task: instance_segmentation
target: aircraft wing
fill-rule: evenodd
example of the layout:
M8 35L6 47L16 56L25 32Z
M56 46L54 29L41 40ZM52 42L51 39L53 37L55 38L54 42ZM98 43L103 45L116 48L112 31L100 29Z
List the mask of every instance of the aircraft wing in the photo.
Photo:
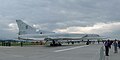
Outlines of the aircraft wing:
M93 37L95 36L91 37L82 37L83 40L89 40L87 39L92 40L100 40L107 39L107 37L97 36Z
M51 37L43 39L45 40L49 40L47 41L54 40L89 40L87 39L92 40L97 40L108 39L106 37L96 36L89 36L83 35L85 36L77 37Z
M48 38L45 38L45 40L81 40L83 38L81 37L52 37Z

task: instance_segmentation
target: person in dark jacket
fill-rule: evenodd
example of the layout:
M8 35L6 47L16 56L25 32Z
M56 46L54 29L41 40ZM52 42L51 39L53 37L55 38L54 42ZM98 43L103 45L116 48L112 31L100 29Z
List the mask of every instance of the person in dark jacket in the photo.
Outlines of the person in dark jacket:
M23 42L21 42L21 47L23 47Z
M120 41L118 41L118 46L120 50Z
M105 48L105 52L106 56L109 56L109 54L110 42L108 39L107 42L106 40L104 44Z

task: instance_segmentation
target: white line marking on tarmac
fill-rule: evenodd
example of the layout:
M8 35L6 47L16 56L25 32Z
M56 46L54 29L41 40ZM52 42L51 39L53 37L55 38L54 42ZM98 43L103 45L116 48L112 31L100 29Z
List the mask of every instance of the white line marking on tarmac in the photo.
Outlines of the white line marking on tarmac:
M86 47L90 45L86 45L82 46L76 47L65 49L53 51L55 52L59 52L71 50L79 48Z

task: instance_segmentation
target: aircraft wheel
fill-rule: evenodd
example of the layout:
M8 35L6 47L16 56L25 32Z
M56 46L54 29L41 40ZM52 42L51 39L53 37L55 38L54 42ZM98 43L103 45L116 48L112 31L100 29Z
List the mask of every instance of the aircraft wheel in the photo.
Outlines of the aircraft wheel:
M63 45L59 43L58 46L62 46Z
M61 46L62 45L59 41L57 44L57 46Z
M50 46L53 46L53 44L50 44Z

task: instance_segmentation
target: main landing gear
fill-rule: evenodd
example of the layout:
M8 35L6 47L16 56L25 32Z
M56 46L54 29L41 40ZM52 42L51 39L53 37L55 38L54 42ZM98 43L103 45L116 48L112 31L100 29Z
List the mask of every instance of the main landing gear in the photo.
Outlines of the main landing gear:
M55 42L53 39L51 44L50 42L50 46L61 46L63 45L59 42Z

